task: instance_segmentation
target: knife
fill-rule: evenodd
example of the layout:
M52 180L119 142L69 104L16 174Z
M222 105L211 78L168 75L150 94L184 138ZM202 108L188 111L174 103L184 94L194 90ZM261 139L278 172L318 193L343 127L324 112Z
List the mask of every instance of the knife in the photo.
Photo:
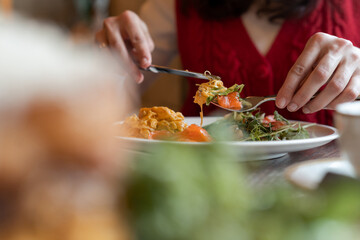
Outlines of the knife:
M205 76L204 74L200 73L192 72L185 70L180 70L162 66L154 65L152 65L147 68L141 68L142 70L149 71L155 73L164 73L177 75L187 77L202 79L204 79L208 80L209 78L220 79L220 77L214 75L210 75L210 74Z

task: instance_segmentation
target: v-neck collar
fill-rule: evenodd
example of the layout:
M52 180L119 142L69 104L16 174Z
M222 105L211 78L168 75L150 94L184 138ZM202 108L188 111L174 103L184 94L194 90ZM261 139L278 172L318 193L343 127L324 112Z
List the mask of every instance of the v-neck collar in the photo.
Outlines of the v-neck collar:
M285 19L281 26L272 43L266 54L262 54L257 47L253 41L246 27L242 18L240 18L240 25L244 34L244 37L248 44L245 44L251 48L255 55L258 55L259 58L266 59L268 60L272 53L281 40L285 26L286 28L287 22Z

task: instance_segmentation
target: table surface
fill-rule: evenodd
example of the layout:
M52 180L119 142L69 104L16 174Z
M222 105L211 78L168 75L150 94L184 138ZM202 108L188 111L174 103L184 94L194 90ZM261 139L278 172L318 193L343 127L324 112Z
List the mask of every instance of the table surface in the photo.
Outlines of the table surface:
M277 184L288 183L285 178L284 173L285 169L293 164L305 161L313 160L317 159L334 158L340 157L340 151L338 143L335 139L334 141L322 146L308 150L290 153L282 157L274 159L268 160L251 162L247 162L246 165L249 170L249 175L247 180L249 185L254 187L259 186L263 186L269 184Z

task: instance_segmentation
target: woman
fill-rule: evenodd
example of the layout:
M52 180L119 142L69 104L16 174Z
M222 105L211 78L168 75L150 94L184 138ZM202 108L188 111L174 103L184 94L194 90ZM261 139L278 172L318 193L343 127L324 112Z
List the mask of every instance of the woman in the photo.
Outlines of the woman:
M360 3L355 0L269 0L263 1L227 0L223 1L189 0L149 0L144 7L142 17L147 20L148 26L134 13L127 11L118 16L104 20L104 27L97 35L97 40L101 45L113 47L119 55L129 63L138 81L142 83L143 77L135 64L146 67L151 64L154 44L149 32L154 33L155 43L162 43L159 49L155 51L153 57L158 54L162 56L156 64L166 64L165 52L174 49L179 51L184 69L201 72L209 69L213 74L221 76L226 87L236 83L245 83L244 96L254 95L261 96L277 94L276 106L281 109L280 113L288 118L328 124L332 124L332 114L329 110L318 111L325 108L332 109L339 103L353 100L360 94L360 51L356 46L360 46L360 23L358 13ZM182 111L185 115L196 115L199 110L192 102L196 88L195 81L190 80L189 93ZM269 114L275 110L275 105L270 103L260 107ZM312 96L318 92L317 97L311 100Z

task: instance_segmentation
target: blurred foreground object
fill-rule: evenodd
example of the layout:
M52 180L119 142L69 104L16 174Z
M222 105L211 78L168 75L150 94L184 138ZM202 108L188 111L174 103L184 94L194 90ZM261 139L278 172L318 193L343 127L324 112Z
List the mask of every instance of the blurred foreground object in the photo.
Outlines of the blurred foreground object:
M12 11L12 0L0 0L0 10L4 12L6 14L10 14Z
M121 118L126 110L124 104L124 81L125 73L118 67L114 65L112 60L95 49L78 49L71 45L59 31L50 27L36 24L28 20L6 19L0 18L0 176L0 239L11 240L15 239L40 240L44 239L79 240L106 240L125 239L129 237L126 225L115 211L117 179L125 169L124 159L120 159L118 151L119 146L114 137L116 133L113 123Z
M335 123L340 132L340 136L339 140L342 151L343 157L348 160L354 168L356 172L358 177L360 177L360 127L360 102L358 101L356 102L352 102L340 104L336 107Z
M321 240L348 240L359 239L360 233L359 227L360 219L360 181L354 179L338 178L334 181L324 183L317 192L301 192L286 185L280 185L270 184L260 188L250 188L246 183L247 174L243 169L244 165L234 161L237 157L232 154L231 148L225 148L221 144L198 148L168 144L161 147L152 147L153 154L149 156L144 156L135 163L134 172L130 177L127 192L127 196L131 222L137 238L143 240L298 240L302 239Z
M168 240L172 239L181 240L216 240L221 239L228 240L249 239L248 217L249 199L248 191L241 181L241 166L230 160L235 158L232 152L222 149L217 145L201 148L195 148L186 146L164 145L164 147L153 149L153 155L149 158L138 161L135 167L135 171L130 180L127 195L133 226L139 240Z

